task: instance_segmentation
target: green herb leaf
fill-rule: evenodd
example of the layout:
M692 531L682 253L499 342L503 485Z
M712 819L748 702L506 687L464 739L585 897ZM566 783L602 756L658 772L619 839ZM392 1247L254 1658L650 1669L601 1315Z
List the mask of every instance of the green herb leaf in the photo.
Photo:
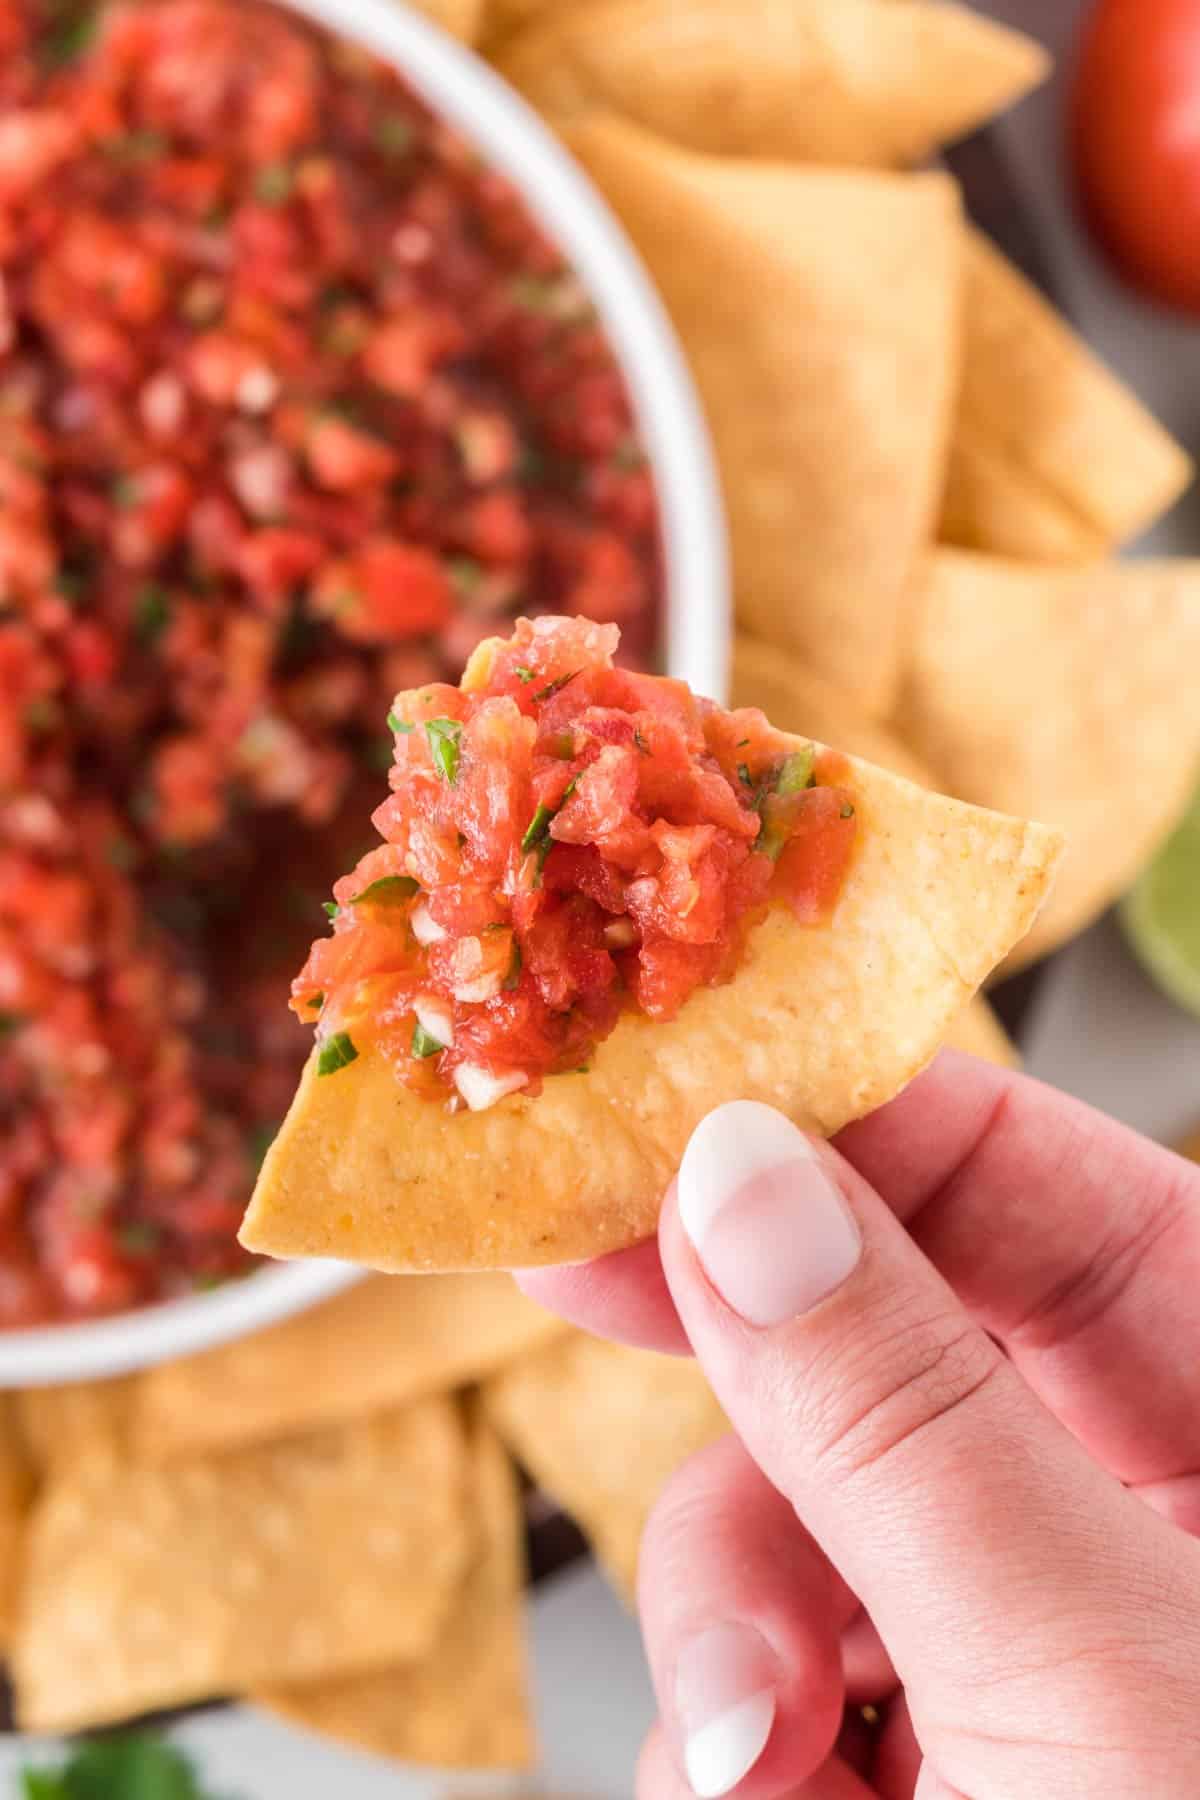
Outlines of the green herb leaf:
M507 991L513 991L519 986L523 965L523 957L519 941L514 937L510 965L502 984L503 989Z
M248 1148L256 1176L261 1169L267 1153L271 1146L279 1129L278 1124L258 1125L249 1133Z
M318 1012L322 1009L325 1002L325 993L319 992L311 997L305 1003L308 1009Z
M128 162L148 162L162 158L170 147L170 141L164 133L151 129L142 129L127 132L104 141L101 146L104 152L116 160Z
M216 1800L201 1784L191 1761L164 1740L146 1733L105 1738L82 1746L56 1770L25 1769L22 1776L24 1800Z
M523 685L532 682L535 678L535 674L533 670L527 667L522 666L518 666L515 670L516 675Z
M158 640L170 622L172 609L170 594L159 584L151 582L142 585L137 592L134 605L134 628L139 642L143 648L151 648Z
M137 506L140 500L140 483L136 477L128 474L120 474L111 481L109 488L110 497L114 505L120 510L129 510Z
M440 1053L446 1047L440 1042L418 1022L415 1026L412 1038L411 1049L414 1057L424 1060Z
M371 133L377 148L385 155L394 159L406 156L412 148L414 141L414 129L409 120L399 113L388 113L376 119Z
M650 747L639 727L635 728L634 737L634 742L636 747L641 754L650 755Z
M318 1057L317 1070L318 1076L324 1076L344 1068L357 1059L359 1053L349 1035L344 1031L333 1034L322 1046Z
M853 804L846 802L840 810L839 815L840 819L848 819L855 816L855 808Z
M328 918L332 920L336 919L339 915L340 909L337 903L332 901L322 902L322 907Z
M118 1226L116 1234L118 1245L126 1254L140 1256L152 1254L162 1243L162 1234L160 1228L148 1221L130 1221Z
M367 903L383 906L392 906L400 904L409 899L419 891L419 884L413 877L401 875L391 875L379 878L354 897L352 904L358 906Z
M415 728L412 722L403 720L393 711L389 711L386 720L387 726L394 734L405 735L411 734Z
M534 694L532 697L535 702L540 702L545 700L562 690L580 674L582 670L576 670L556 679Z
M287 163L277 161L265 164L256 171L254 179L254 191L256 198L264 204L275 206L284 204L290 197L293 191L295 178L292 170Z
M479 592L484 579L484 570L482 565L473 558L465 556L456 556L448 559L447 569L453 584L459 594L468 599Z
M425 730L435 767L443 780L452 785L457 781L460 761L461 722L450 718L436 718L425 722Z
M25 1023L23 1016L17 1013L0 1011L0 1045L13 1037Z
M63 16L56 20L38 42L38 56L44 67L53 69L75 61L88 49L95 32L97 20L91 8L78 11L68 8Z
M751 741L748 737L742 740L739 740L736 747L741 748L749 746Z
M737 772L739 779L746 787L751 788L755 785L748 767L744 762L737 765Z
M523 852L531 852L543 838L548 835L550 822L554 815L554 810L544 804L539 804L521 840L521 848Z

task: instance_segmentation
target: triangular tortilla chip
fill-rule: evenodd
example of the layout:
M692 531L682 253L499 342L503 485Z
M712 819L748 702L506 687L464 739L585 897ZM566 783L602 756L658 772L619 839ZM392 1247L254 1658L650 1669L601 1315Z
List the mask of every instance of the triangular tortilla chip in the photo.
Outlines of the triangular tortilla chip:
M433 1649L417 1661L369 1675L288 1688L265 1688L253 1697L296 1725L384 1757L450 1768L526 1768L533 1759L534 1747L527 1683L523 1617L524 1555L523 1517L512 1467L496 1437L481 1425L475 1442L472 1507L482 1538L445 1627Z
M485 1412L525 1469L580 1523L619 1592L633 1601L638 1553L645 1522L668 1477L694 1453L728 1432L728 1424L698 1365L689 1359L664 1356L577 1335L522 1359L486 1384L483 1393Z
M486 0L412 0L417 9L450 34L464 42L473 44L478 41L483 24Z
M13 1396L18 1420L34 1466L42 1477L57 1471L111 1466L127 1455L141 1377L128 1377L26 1390Z
M10 1396L0 1394L0 1652L8 1650L14 1626L19 1583L21 1574L27 1508L32 1488L32 1475Z
M506 1275L469 1275L370 1279L323 1306L256 1335L203 1354L160 1366L143 1377L135 1411L135 1447L142 1460L153 1460L256 1443L369 1416L373 1412L476 1381L517 1355L562 1333L562 1323L523 1296Z
M1023 964L1084 927L1124 890L1188 804L1200 751L1200 709L1195 702L1193 672L1200 663L1200 560L1148 561L1069 570L1051 569L949 551L931 557L899 728L950 790L981 805L1034 811L1066 831L1068 850L1052 898L1012 961Z
M619 120L596 118L567 133L568 140L613 204L659 285L689 356L714 435L732 533L738 606L744 625L765 641L794 651L871 713L884 711L894 696L909 619L907 600L915 564L935 529L958 366L960 225L956 189L943 174L890 175L724 160L680 151Z
M964 7L909 0L880 10L876 0L624 0L589 0L588 4L553 8L509 41L496 58L502 73L557 124L597 110L611 110L687 148L717 154L883 167L920 163L940 145L975 128L1045 78L1050 60L1037 43Z
M713 1106L739 1096L777 1105L807 1128L829 1134L890 1098L928 1061L970 995L1033 923L1061 848L1056 832L935 796L871 765L852 761L849 779L861 823L859 846L831 924L803 928L778 906L751 933L742 966L726 987L698 989L668 1024L626 1013L583 1072L550 1077L536 1099L516 1093L484 1112L453 1115L402 1087L388 1061L368 1049L332 1079L321 1079L311 1058L286 1121L268 1154L240 1235L250 1249L276 1256L331 1256L398 1271L519 1267L584 1259L636 1242L654 1231L661 1199L693 1128Z
M945 1039L947 1045L1002 1067L1015 1068L1020 1066L1020 1055L987 1001L978 995L959 1016L953 1024Z
M979 232L969 235L964 312L966 332L962 390L952 440L940 535L959 546L1038 560L1084 563L1137 536L1171 505L1192 478L1191 460L1120 380L1109 371L1035 288Z
M35 1508L12 1664L19 1717L28 1730L71 1730L278 1680L314 1679L346 1670L377 1668L427 1651L444 1623L471 1552L466 1441L457 1409L447 1400L428 1400L402 1413L217 1460L192 1460L165 1468L88 1466L56 1476Z
M863 714L853 701L797 659L742 633L735 637L731 667L730 703L734 708L757 707L763 711L779 729L837 745L843 750L925 787L935 787L932 775L891 729Z

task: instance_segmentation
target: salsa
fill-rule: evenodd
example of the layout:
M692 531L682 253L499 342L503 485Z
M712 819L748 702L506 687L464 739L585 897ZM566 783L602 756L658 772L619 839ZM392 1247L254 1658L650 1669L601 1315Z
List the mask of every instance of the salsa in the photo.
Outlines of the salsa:
M319 896L357 850L340 825L376 798L392 748L381 724L395 690L454 681L478 642L517 616L567 612L622 629L628 659L643 664L654 651L661 580L654 493L620 373L585 291L511 187L380 62L285 13L244 0L179 0L89 8L71 0L0 0L0 1327L108 1312L224 1279L247 1264L234 1236L264 1147L285 1108L306 1043L281 1004Z
M545 1077L581 1068L627 1008L661 1021L674 1017L695 988L732 978L748 931L769 901L780 898L808 925L824 923L836 904L855 845L857 820L848 764L837 754L781 736L756 709L729 712L693 695L684 683L614 667L618 629L575 619L519 620L512 638L481 645L459 687L432 683L397 695L388 719L395 743L390 796L373 815L382 842L333 888L332 933L316 942L291 992L294 1012L316 1026L318 1075L333 1076L372 1046L394 1063L399 1079L427 1097L482 1110L512 1092L536 1093Z

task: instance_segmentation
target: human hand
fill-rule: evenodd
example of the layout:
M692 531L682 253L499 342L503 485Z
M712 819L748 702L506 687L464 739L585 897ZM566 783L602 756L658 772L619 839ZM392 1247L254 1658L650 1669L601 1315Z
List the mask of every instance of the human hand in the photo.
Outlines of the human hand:
M968 1800L1163 1800L1200 1795L1200 1168L1036 1083L948 1052L897 1101L824 1146L753 1102L719 1108L696 1129L664 1207L658 1241L586 1266L523 1275L527 1292L592 1330L656 1348L696 1352L737 1433L690 1461L662 1495L643 1540L638 1599L661 1714L639 1766L639 1800L737 1792L747 1800ZM845 1706L875 1706L882 1725L867 1743L842 1732Z

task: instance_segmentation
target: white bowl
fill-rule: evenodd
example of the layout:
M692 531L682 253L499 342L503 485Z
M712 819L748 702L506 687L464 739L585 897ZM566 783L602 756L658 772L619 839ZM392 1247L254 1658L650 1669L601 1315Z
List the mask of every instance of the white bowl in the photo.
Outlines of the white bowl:
M705 695L726 698L731 607L723 507L708 432L676 336L641 264L597 191L534 112L487 65L395 0L288 0L294 10L361 44L395 66L440 114L475 141L491 163L511 179L584 280L624 371L657 488L666 574L665 658L667 669ZM313 1261L269 1267L229 1286L98 1321L0 1333L0 1388L61 1383L115 1375L207 1348L266 1326L330 1297L363 1275L357 1266Z

